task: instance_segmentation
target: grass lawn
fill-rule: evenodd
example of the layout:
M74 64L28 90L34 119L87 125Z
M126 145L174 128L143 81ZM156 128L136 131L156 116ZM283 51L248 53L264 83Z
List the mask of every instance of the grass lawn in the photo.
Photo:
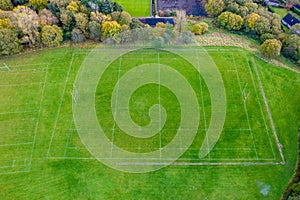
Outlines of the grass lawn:
M144 0L118 0L115 2L117 2L123 6L125 10L126 11L130 13L133 17L145 17L150 16L150 1Z
M93 90L95 103L94 108L98 122L107 137L115 145L133 153L145 153L158 150L164 147L174 139L177 131L184 116L180 99L167 85L169 80L178 91L185 85L174 78L179 74L189 83L196 97L200 115L199 121L193 117L189 117L189 122L199 124L196 128L196 136L187 151L172 165L153 172L136 174L122 172L106 166L93 157L77 134L83 130L73 121L72 102L77 102L77 96L89 95L92 81L83 82L79 91L74 89L83 66L95 70L100 70L105 66L96 59L107 59L104 55L108 53L108 49L96 49L98 57L93 57L89 50L63 47L55 49L32 52L10 57L0 58L0 67L4 62L9 68L0 68L0 154L0 199L38 199L42 198L55 199L185 199L279 199L293 173L297 157L297 134L300 117L300 97L296 95L300 92L300 75L268 64L243 49L232 47L205 47L206 52L198 47L187 48L193 58L198 61L200 68L207 61L207 52L214 61L223 80L226 96L226 115L224 127L219 140L206 157L199 158L199 151L206 138L206 134L211 122L212 112L212 92L205 76L200 73L184 58L165 50L145 49L126 53L109 64L102 74ZM161 129L160 133L144 139L129 136L126 131L115 123L126 109L130 109L130 118L141 127L157 123ZM137 88L131 93L122 93L122 88L149 77L143 75L143 71L137 76L128 76L135 81L126 82L126 74L131 73L138 66L146 66L144 71L155 65L159 75L158 82L168 80L162 85L152 82ZM260 85L265 93L279 140L282 143L286 164L278 164L281 159ZM127 108L113 102L115 91L122 97L131 94ZM162 109L149 115L150 107L160 103L167 114L165 124L160 124L165 113ZM163 74L163 66L168 66L177 73ZM112 147L111 157L98 159L118 159ZM90 65L91 58L95 58L95 66ZM180 141L184 143L186 138L182 137ZM153 159L149 164L158 162ZM133 169L139 167L132 164Z
M296 17L298 20L300 17L300 16L294 12L292 11L290 11L284 8L272 7L272 10L273 8L275 12L279 15L280 15L281 18L284 18L286 15L287 14L289 13Z

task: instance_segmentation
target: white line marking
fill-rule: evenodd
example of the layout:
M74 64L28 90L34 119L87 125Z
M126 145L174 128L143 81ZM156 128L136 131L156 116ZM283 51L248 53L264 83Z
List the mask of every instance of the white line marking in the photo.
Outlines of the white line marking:
M57 114L51 136L50 142L47 153L47 157L48 157L50 152L53 140L57 126L58 120L60 115L61 109L65 94L67 85L69 78L69 77L72 67L74 59L74 54L73 52L72 56L68 71L64 86L64 87L60 101L60 103L58 109Z
M246 115L248 124L251 134L253 147L256 149L256 147L253 134L252 131L250 123L249 118L248 112L245 100L243 102L244 108ZM231 54L233 59L235 70L236 68L236 72L239 85L241 94L243 97L243 95L240 79L239 74L236 63L235 58L233 54ZM255 151L256 155L257 160L258 159L258 155L257 151Z
M46 73L44 77L44 82L42 90L42 93L39 105L39 110L36 124L34 136L33 141L31 152L31 153L28 165L29 169L30 172L30 169L32 161L35 145L37 133L39 125L40 118L41 114L42 104L44 99L45 89L46 84L48 75L48 67L47 65L46 72Z

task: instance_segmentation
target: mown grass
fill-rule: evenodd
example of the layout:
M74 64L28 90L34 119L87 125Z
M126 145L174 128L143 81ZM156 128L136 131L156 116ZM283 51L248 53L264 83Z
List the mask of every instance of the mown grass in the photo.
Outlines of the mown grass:
M150 16L150 0L149 1L141 0L133 1L135 0L119 0L115 1L117 2L123 6L125 10L125 11L129 12L133 17L145 17Z
M1 144L9 144L20 141L21 135L30 141L35 141L34 146L11 146L10 149L1 150L1 155L6 155L6 160L11 168L1 168L0 181L0 199L56 199L188 199L279 199L293 173L297 156L297 131L300 119L299 94L299 75L293 72L270 65L259 59L254 57L263 84L279 138L282 144L286 161L286 165L269 165L249 166L245 165L229 166L170 166L155 172L140 174L130 174L116 171L107 167L96 160L79 158L90 158L90 154L85 149L77 135L72 122L72 100L70 94L73 90L73 83L81 65L89 51L73 48L62 48L28 53L11 57L1 58L0 62L11 66L12 72L1 69L1 83L9 81L16 83L28 83L28 80L45 80L45 89L41 88L42 84L31 88L0 87L2 103L0 107L3 112L13 111L18 108L32 108L40 111L40 115L23 114L24 116L10 114L0 116ZM236 82L236 77L225 70L238 68L243 86L247 81L251 85L250 70L254 73L251 59L253 55L247 52L234 53L238 48L221 47L228 52L218 52L219 47L206 47L208 51L220 69L227 87L234 89L226 91L228 96L233 95L227 108L236 111L235 103L239 111L240 105L239 87L236 83L232 87L228 86ZM149 105L156 103L155 96L158 87L154 85L148 85L136 91L132 100L132 105L136 112L133 117L138 123L145 124L149 121L144 114ZM261 123L262 117L256 113L259 108L257 103L249 103L250 122L256 124ZM194 72L189 68L189 64L173 65L188 78L194 85L201 80L192 79ZM229 121L225 127L240 126L246 116L237 117L239 113L230 112ZM241 140L232 138L224 133L221 142L228 145L232 143L237 146L247 144L248 138L241 145ZM162 89L163 94L166 95L165 104L173 110L172 106L177 107L176 100L169 91ZM14 172L24 168L12 167L13 159L16 164L22 165L23 158L28 158L25 169L31 172L4 174L8 172ZM31 73L18 73L15 77L13 66L27 64ZM31 134L27 136L23 134L34 131L37 120L38 122L36 138ZM172 54L165 53L166 62L173 62ZM130 58L131 64L138 62L140 53L146 55L142 52L137 52L136 61ZM204 86L204 99L209 103L209 95ZM193 151L183 156L189 159L192 155ZM209 118L209 106L201 108L206 110ZM251 94L255 92L255 88L250 85ZM266 197L260 192L264 190L268 191ZM264 130L253 125L254 130ZM17 152L29 152L22 156ZM44 65L34 66L39 63L49 63ZM199 134L199 143L204 135ZM42 98L41 104L34 102ZM196 89L197 94L201 96L201 91ZM126 148L122 140L119 144ZM31 70L39 67L44 70ZM113 78L107 82L113 84ZM200 121L204 124L203 115ZM177 119L174 115L175 127ZM259 144L260 148L266 144ZM155 51L150 56L156 55ZM249 63L245 62L249 57ZM239 155L237 151L232 153ZM226 154L216 154L226 156ZM195 148L199 147L193 144ZM2 161L0 165L4 166Z

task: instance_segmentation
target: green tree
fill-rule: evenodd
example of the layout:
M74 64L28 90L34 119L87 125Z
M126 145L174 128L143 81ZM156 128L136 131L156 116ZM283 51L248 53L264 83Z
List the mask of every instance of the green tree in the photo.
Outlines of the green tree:
M47 25L42 28L41 36L42 34L42 42L45 46L50 47L52 47L59 46L63 40L63 36L62 31L58 26L55 25L51 26Z
M265 56L270 57L274 57L280 55L281 48L282 46L281 42L275 39L267 39L261 46L261 51Z
M201 23L195 24L192 28L192 32L196 35L201 35L206 32L208 31L208 24L204 22L199 22Z
M296 35L300 36L300 23L296 24L295 25L290 28L292 29L290 29L293 34L298 34Z
M290 58L296 61L300 59L300 37L298 35L294 34L290 35L288 35L282 39L282 53L285 57Z
M208 1L205 6L205 11L206 9L207 14L214 16L218 16L225 8L225 4L223 0L208 0Z
M223 12L222 14L218 16L218 25L221 27L225 28L229 30L240 30L242 28L244 21L242 17L233 13L229 12Z
M86 14L82 13L77 13L74 15L75 19L75 23L76 21L75 27L82 31L87 37L88 31L88 18Z
M18 53L20 52L22 48L19 41L17 32L11 29L6 29L6 28L4 29L0 29L0 39L1 37L0 44L0 55L9 55L13 54Z

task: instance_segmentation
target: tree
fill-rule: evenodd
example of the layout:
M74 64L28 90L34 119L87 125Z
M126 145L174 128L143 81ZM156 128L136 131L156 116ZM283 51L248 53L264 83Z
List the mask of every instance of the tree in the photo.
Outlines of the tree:
M300 37L298 35L294 34L290 35L286 35L286 37L283 37L282 40L282 53L285 57L290 58L296 61L300 59Z
M121 26L118 22L114 21L107 21L103 23L101 28L103 37L105 38L110 37L112 37L116 35L121 32L122 27Z
M229 12L223 12L218 18L218 25L221 27L225 28L229 30L240 30L242 28L244 21L242 17L233 13Z
M22 48L19 41L17 32L11 29L3 28L5 29L0 29L0 39L1 37L0 44L0 55L8 55L18 53L20 52Z
M31 5L33 6L35 10L40 10L44 8L46 8L48 1L49 0L31 0L29 1L30 5Z
M77 13L74 15L75 19L75 23L76 21L75 27L82 31L87 37L88 27L88 18L86 14L82 13Z
M296 35L300 36L300 23L296 24L295 25L290 28L292 29L290 29L293 34L298 34Z
M39 18L36 12L24 6L18 6L13 10L14 12L14 16L16 17L17 21L18 27L21 31L22 38L21 39L23 43L27 43L30 47L38 45L40 41L40 37L39 30L40 27L39 22Z
M10 28L11 26L11 22L9 18L3 18L5 19L0 19L0 29Z
M223 0L208 0L208 1L205 6L205 11L206 9L207 14L214 16L218 16L225 8L225 4Z
M280 55L281 48L282 46L281 42L275 39L267 39L261 46L261 51L265 56L270 57L274 57Z
M187 25L187 21L186 12L185 10L178 10L176 13L176 22L178 31L181 32L184 30Z
M88 26L89 28L89 38L96 41L99 41L101 34L101 24L100 24L95 21L90 21Z
M11 0L0 0L0 10L4 10L8 11L13 9L13 3L12 5Z
M247 23L248 27L252 30L254 30L254 28L256 21L261 17L259 15L255 13L251 13L247 18Z
M76 28L74 29L73 30L71 34L72 35L71 37L72 41L74 41L76 43L84 42L86 38L85 37L82 31Z
M116 21L121 25L128 25L130 24L132 20L131 16L128 12L122 11L124 12L114 12L110 14L112 19L112 20Z
M257 19L254 25L254 30L258 33L256 34L263 35L261 34L271 33L271 25L268 19L264 17L261 16L259 19Z
M206 32L208 31L208 25L204 22L200 22L202 23L195 24L192 28L192 32L196 35L201 35Z
M42 28L41 36L42 34L42 42L45 46L50 47L52 47L59 46L63 40L62 34L62 30L57 26L55 25L51 26L47 25Z

